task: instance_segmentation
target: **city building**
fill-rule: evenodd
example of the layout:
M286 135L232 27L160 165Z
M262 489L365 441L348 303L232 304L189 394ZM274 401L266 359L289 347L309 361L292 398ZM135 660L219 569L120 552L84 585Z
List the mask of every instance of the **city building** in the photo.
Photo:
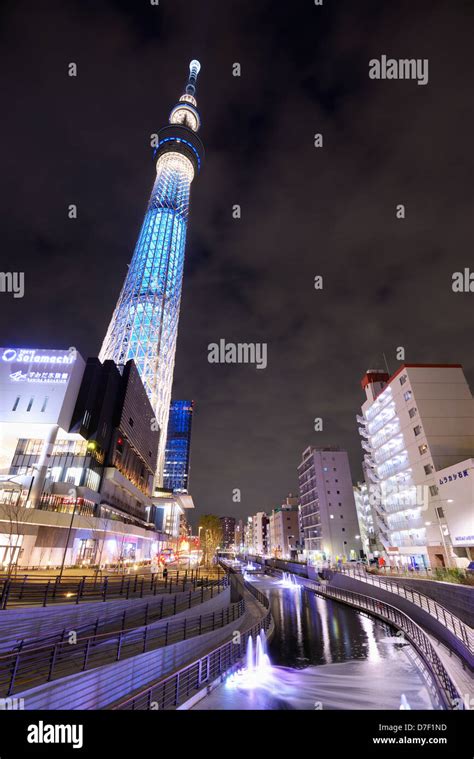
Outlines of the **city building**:
M373 553L372 548L375 537L375 531L371 505L369 495L369 489L366 482L358 482L353 486L358 521L361 546L364 556L373 558Z
M7 348L0 349L0 440L1 462L0 489L0 561L5 565L31 566L100 564L148 559L179 534L179 525L160 524L161 515L172 509L181 513L191 505L170 494L153 498L154 476L160 432L150 424L153 410L133 361L119 368L111 361L85 360L75 351Z
M164 467L163 487L171 491L188 492L189 484L190 456L192 422L194 407L194 401L178 400L171 403L168 425Z
M300 543L300 515L298 498L289 495L286 499L285 503L273 509L269 517L268 534L268 553L277 558L290 559L296 559Z
M191 183L200 169L204 153L203 145L197 134L200 127L200 118L195 97L197 77L200 70L199 61L191 61L190 74L184 93L171 112L168 125L159 131L158 142L154 155L157 173L145 217L128 272L99 356L102 361L111 359L118 365L123 365L133 358L152 405L156 424L162 432L159 444L156 481L158 487L162 485L168 424L178 328Z
M244 526L244 551L246 552L255 553L254 544L254 526L253 517L249 516Z
M264 512L257 512L252 518L252 550L255 555L266 555L268 546L268 528L269 520L268 515Z
M446 486L457 486L465 479L464 475L452 481L448 480L440 486L441 473L447 470L470 472L466 461L474 452L474 401L460 364L403 364L392 377L380 370L367 370L361 384L366 393L366 400L362 407L362 416L358 416L367 475L370 482L370 499L375 508L378 534L389 564L428 567L452 566L458 563L448 521L449 509L448 498L440 492ZM457 552L467 549L472 528L467 521L468 509L453 507L453 513L464 515L465 523L461 525L458 517L454 518L456 536L468 539L464 546L456 545ZM462 499L468 498L467 491L462 488Z
M234 541L235 549L240 552L244 550L245 543L244 522L241 518L235 522Z
M220 521L222 530L222 547L228 549L234 546L235 536L235 531L236 521L234 517L223 516L225 517L220 517Z
M327 447L323 448L309 447L303 452L302 461L298 467L301 511L301 520L304 536L304 553L307 559L312 562L336 561L340 559L347 559L357 558L360 554L361 543L350 468L347 452L337 447Z
M474 561L474 458L469 458L449 467L437 471L436 476L439 495L439 504L434 508L445 552L452 558L451 565L462 567L467 566L470 561Z

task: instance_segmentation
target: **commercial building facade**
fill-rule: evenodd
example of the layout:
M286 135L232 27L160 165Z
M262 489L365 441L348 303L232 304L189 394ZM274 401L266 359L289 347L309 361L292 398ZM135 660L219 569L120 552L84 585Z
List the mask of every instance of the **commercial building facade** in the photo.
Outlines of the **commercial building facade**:
M159 436L150 423L153 411L133 361L119 369L113 362L90 359L86 363L76 351L0 348L0 441L2 472L0 476L0 561L5 565L32 566L101 564L149 559L178 534L163 531L158 523L160 512L175 509L182 512L185 507L172 496L153 498L154 474Z

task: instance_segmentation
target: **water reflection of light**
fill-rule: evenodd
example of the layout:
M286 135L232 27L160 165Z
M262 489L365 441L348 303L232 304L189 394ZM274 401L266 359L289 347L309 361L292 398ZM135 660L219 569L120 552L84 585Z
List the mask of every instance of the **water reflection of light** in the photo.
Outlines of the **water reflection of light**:
M300 593L297 593L294 598L295 610L296 618L297 642L298 651L300 654L304 654L303 636L302 613L302 597Z
M316 606L321 622L323 646L324 659L326 663L332 663L332 658L330 644L329 621L327 606L326 602L320 597L316 595Z
M374 622L363 615L359 615L360 622L366 636L367 642L367 659L369 662L376 663L380 661L382 657L380 655L376 639L374 633Z

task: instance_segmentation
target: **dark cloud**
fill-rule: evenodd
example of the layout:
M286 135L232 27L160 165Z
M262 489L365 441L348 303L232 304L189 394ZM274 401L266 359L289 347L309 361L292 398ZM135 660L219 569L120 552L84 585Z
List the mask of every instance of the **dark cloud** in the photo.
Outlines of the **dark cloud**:
M191 484L198 510L241 515L274 505L296 486L296 467L307 444L338 444L350 450L354 478L360 476L361 451L354 418L363 397L358 380L368 366L383 365L382 352L394 371L396 346L405 346L408 362L463 362L469 378L474 376L472 345L472 296L451 293L451 274L472 264L472 41L473 6L466 2L393 2L326 2L321 9L308 1L161 0L158 8L144 2L81 2L5 4L0 28L3 107L2 132L2 270L25 270L27 291L23 301L0 296L2 342L56 347L76 345L83 355L97 354L129 263L154 176L148 139L164 122L185 81L188 60L198 56L203 64L198 93L207 155L204 170L193 187L175 380L174 396L196 399ZM268 342L268 368L262 372L250 366L218 366L207 363L207 345L222 338L236 342ZM368 80L368 60L381 56L429 58L430 84ZM78 203L79 219L67 220L68 203ZM405 203L408 218L397 222L394 207ZM66 77L67 63L78 63L79 78ZM313 432L314 417L324 418L324 433ZM324 275L324 291L313 290L315 275ZM232 503L232 488L242 489L242 505ZM316 132L324 134L324 149L312 147ZM242 220L232 220L232 205L242 205ZM242 78L232 77L232 63L242 64Z

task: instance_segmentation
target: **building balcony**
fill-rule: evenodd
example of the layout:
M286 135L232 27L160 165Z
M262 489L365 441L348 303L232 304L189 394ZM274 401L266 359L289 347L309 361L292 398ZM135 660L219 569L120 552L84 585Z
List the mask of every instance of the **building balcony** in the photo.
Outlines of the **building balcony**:
M411 547L426 546L427 544L426 539L420 538L413 539L393 539L390 544L399 547L409 548Z
M424 527L424 517L419 516L415 518L411 517L405 517L396 519L389 517L387 521L388 521L388 525L391 532L394 532L410 530L415 530Z
M382 393L376 401L366 410L365 415L366 418L369 422L376 418L380 412L382 412L393 400L392 393L389 385Z
M397 442L392 438L393 442L392 445L386 443L385 446L379 447L377 451L374 456L377 465L381 465L397 455L402 452L406 452L405 445L403 439Z
M393 407L385 408L381 414L380 419L370 422L367 426L370 435L374 435L386 425L395 418L396 414L395 409L394 404Z
M385 480L402 472L409 468L410 463L407 457L404 457L401 461L396 464L390 465L383 465L377 467L377 473L380 479Z
M390 441L394 436L400 432L400 425L398 419L392 422L387 430L380 434L373 435L369 436L371 445L374 450L378 449L382 446Z

